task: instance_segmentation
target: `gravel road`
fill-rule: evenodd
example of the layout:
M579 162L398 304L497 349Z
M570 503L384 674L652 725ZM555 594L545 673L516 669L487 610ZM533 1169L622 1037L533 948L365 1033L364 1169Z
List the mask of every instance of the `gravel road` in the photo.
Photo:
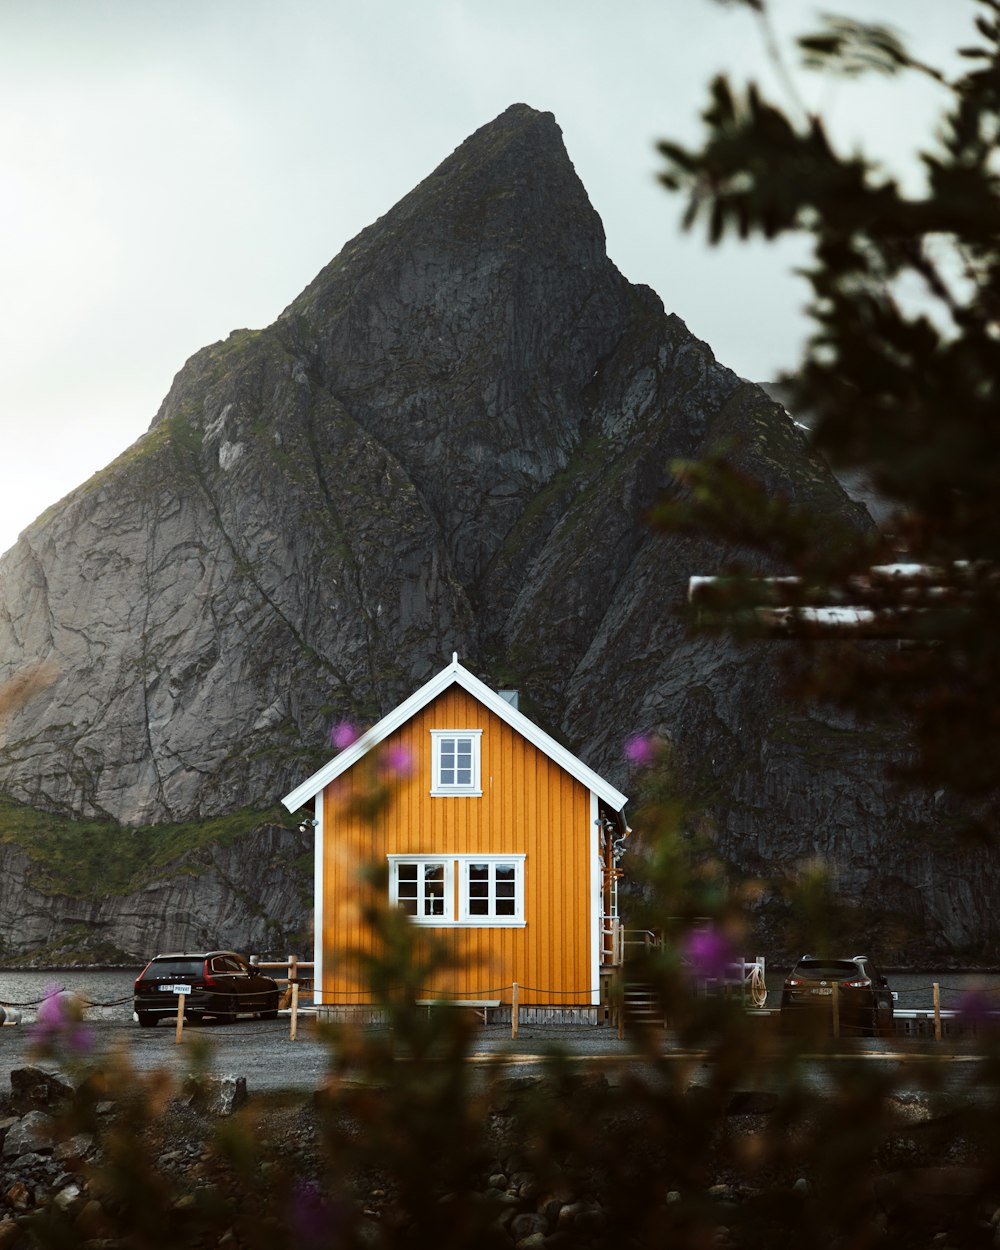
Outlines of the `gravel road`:
M246 1018L223 1024L207 1023L186 1027L181 1044L176 1043L173 1023L164 1021L150 1030L123 1019L87 1021L92 1037L91 1053L113 1055L124 1050L138 1072L164 1069L182 1077L196 1066L207 1074L245 1077L248 1092L312 1091L322 1086L331 1065L330 1046L309 1016L299 1018L297 1040L289 1040L290 1019L286 1014L271 1022ZM571 1055L573 1063L587 1071L603 1070L613 1083L617 1069L642 1067L644 1063L628 1040L619 1041L613 1028L589 1026L521 1026L517 1040L511 1040L509 1026L481 1026L473 1040L470 1061L486 1075L501 1066L508 1077L538 1074L553 1054ZM843 1060L885 1065L893 1071L898 1088L918 1090L926 1077L926 1062L939 1066L939 1089L975 1099L992 1095L985 1080L987 1073L975 1048L947 1043L928 1044L900 1039L866 1039L840 1055L815 1056L802 1066L818 1093L835 1086ZM31 1062L32 1029L28 1025L0 1027L0 1085L7 1085L6 1072ZM685 1065L684 1078L689 1085L708 1081L711 1070L700 1053L678 1049L670 1032L663 1031L663 1058ZM781 1081L781 1063L772 1070L760 1065L747 1078L759 1089Z
M112 1055L125 1047L131 1062L139 1072L163 1069L184 1076L196 1062L214 1075L229 1074L246 1077L248 1091L313 1090L321 1086L330 1067L329 1043L324 1040L311 1017L299 1017L297 1040L290 1041L290 1021L286 1014L273 1021L242 1019L224 1024L207 1023L185 1028L181 1044L176 1043L173 1021L147 1030L127 1020L99 1020L87 1022L93 1039L91 1053ZM631 1054L630 1043L619 1041L613 1029L597 1027L521 1027L517 1041L511 1039L509 1026L481 1027L474 1040L471 1061L488 1069L492 1061L517 1070L537 1069L552 1052L572 1053L582 1064L613 1064ZM0 1081L6 1072L34 1061L31 1057L32 1029L26 1025L0 1027Z

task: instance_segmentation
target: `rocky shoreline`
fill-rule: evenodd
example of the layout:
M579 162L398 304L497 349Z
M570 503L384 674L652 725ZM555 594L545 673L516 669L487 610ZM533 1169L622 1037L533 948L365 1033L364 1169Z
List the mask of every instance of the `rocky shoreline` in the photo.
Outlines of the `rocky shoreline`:
M147 1185L163 1221L191 1238L174 1244L252 1245L235 1216L251 1192L265 1201L266 1218L287 1224L292 1245L319 1245L334 1214L345 1235L336 1244L367 1246L425 1243L400 1198L401 1177L364 1167L332 1176L326 1143L333 1106L329 1090L283 1097L254 1096L241 1076L189 1077L176 1088L159 1092L154 1116L145 1103L139 1115L127 1087L104 1088L90 1076L79 1084L40 1066L12 1070L9 1095L0 1100L0 1247L71 1245L88 1250L117 1250L150 1243L131 1226L139 1216L109 1180L123 1165L121 1130L134 1134L127 1156L138 1186ZM523 1135L525 1109L549 1099L555 1115L566 1092L542 1077L495 1081L490 1090L485 1149L466 1174L467 1189L441 1188L431 1209L465 1222L471 1210L487 1244L529 1250L547 1247L648 1244L619 1230L620 1211L568 1141L563 1158L551 1154L544 1165ZM894 1126L873 1162L867 1191L851 1199L863 1203L868 1244L898 1244L893 1235L913 1226L922 1231L910 1244L942 1247L993 1246L1000 1240L1000 1180L982 1143L962 1123L938 1114L923 1095L890 1098ZM760 1170L748 1166L779 1110L776 1096L747 1092L732 1095L722 1108L697 1110L713 1122L699 1185L648 1190L643 1228L692 1232L669 1245L709 1244L722 1248L758 1244L749 1231L795 1227L810 1203L824 1201L806 1151ZM240 1166L240 1133L267 1137L267 1157L251 1170ZM644 1139L636 1152L644 1175L655 1177L666 1164L656 1140ZM607 1093L605 1079L581 1077L574 1088L582 1104ZM205 1241L206 1213L212 1211L212 1239Z

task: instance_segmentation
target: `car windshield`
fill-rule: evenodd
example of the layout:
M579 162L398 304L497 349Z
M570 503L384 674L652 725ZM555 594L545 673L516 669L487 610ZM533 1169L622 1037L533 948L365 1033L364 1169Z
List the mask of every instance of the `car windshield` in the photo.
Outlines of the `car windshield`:
M204 961L199 959L187 958L166 958L153 960L143 975L145 979L164 977L188 977L200 975Z
M842 979L846 977L857 978L865 976L864 970L852 961L827 960L829 961L803 961L795 968L794 975L810 979Z

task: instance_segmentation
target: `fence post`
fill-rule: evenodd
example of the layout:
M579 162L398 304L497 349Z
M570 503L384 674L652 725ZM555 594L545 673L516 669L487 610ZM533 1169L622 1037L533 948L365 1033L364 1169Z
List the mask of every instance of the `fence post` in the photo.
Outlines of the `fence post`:
M940 983L934 982L932 987L933 991L934 1025L934 1037L936 1041L941 1041L942 1034L941 1029L940 1002Z
M291 981L291 1012L290 1035L290 1041L295 1041L297 1036L297 1021L298 1005L299 987L297 981Z
M832 1007L832 1031L834 1039L839 1039L840 1033L839 984L835 981L833 984Z
M515 981L512 985L511 1026L511 1035L512 1039L516 1039L518 1035L519 1017L519 984Z
M178 1002L175 1033L175 1044L180 1044L183 1039L184 1013L186 994L178 993Z

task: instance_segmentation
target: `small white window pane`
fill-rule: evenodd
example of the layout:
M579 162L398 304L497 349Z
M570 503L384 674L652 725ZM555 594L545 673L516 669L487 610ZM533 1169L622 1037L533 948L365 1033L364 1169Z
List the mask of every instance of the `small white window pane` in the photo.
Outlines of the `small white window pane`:
M471 916L488 916L490 912L490 864L478 863L473 863L468 866L468 911Z
M495 868L496 876L496 915L501 916L512 916L516 914L516 870L514 864L497 864Z
M424 880L425 892L425 905L424 914L428 916L443 916L445 899L444 892L444 867L440 864L425 865L425 876Z
M418 915L418 865L414 863L405 863L397 865L397 900L399 904L406 913L413 916Z
M456 740L452 738L442 738L440 745L440 784L448 786L454 785L456 778Z

